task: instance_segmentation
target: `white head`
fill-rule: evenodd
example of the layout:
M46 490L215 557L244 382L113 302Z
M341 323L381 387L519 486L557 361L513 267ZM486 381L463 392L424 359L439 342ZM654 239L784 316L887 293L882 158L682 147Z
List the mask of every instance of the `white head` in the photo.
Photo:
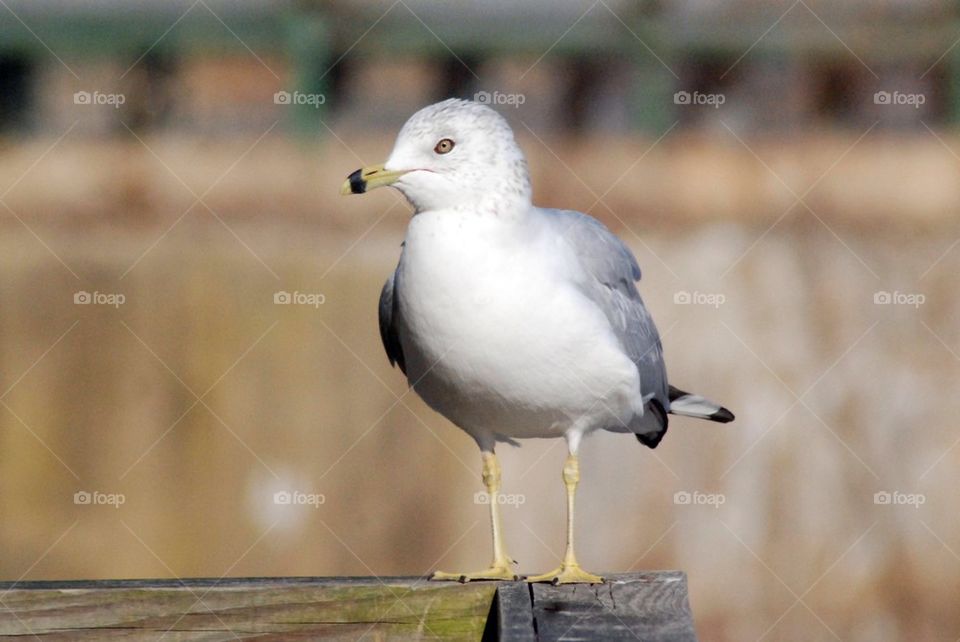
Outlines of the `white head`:
M399 133L393 150L385 164L355 171L343 186L342 193L360 193L384 185L392 185L400 190L417 211L465 207L497 210L517 204L529 204L531 197L530 181L526 161L505 119L492 109L479 103L456 99L450 99L421 109L408 120Z

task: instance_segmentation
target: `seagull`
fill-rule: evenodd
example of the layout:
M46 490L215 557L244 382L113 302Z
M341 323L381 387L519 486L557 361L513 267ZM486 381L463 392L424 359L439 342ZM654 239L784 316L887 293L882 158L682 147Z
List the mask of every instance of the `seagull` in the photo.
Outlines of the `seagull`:
M529 582L602 583L604 578L581 569L574 552L574 504L579 475L578 449L584 436L598 430L634 434L641 444L654 449L666 434L669 413L728 423L735 416L720 404L668 385L660 336L635 286L641 275L636 259L624 243L599 221L581 212L534 207L528 165L507 121L491 107L472 101L450 99L420 109L404 124L386 163L353 171L342 186L341 194L361 194L385 185L398 189L414 208L397 267L383 287L379 301L379 329L388 360L405 374L409 384L427 404L472 437L482 453L482 479L491 516L494 561L488 569L467 573L434 572L434 580L516 580L515 562L505 551L499 511L501 468L494 451L497 443L533 438L564 438L569 452L561 471L567 498L566 553L560 566L551 572L524 578Z

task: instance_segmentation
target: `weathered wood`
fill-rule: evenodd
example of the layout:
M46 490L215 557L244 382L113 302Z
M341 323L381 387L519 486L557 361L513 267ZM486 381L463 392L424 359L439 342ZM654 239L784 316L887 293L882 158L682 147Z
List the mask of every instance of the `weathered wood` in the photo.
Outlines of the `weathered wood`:
M495 640L522 642L587 639L668 642L696 642L684 574L676 571L610 575L606 584L556 586L518 582L432 583L421 577L247 578L163 580L47 581L0 583L0 639L81 640L106 639L195 640L380 639Z
M499 584L491 614L491 618L488 624L488 632L494 628L496 636L485 635L485 639L495 639L501 642L534 642L536 638L533 612L532 597L530 585L522 581L516 582L504 582Z
M678 570L646 573L611 575L603 585L554 586L547 584L533 584L533 608L537 637L541 642L559 640L625 640L649 642L697 642L687 595L686 575Z
M411 639L478 640L482 635L496 588L494 583L448 584L430 583L424 578L392 578L381 581L374 578L261 578L245 579L167 581L37 582L0 585L0 639L4 639L85 640L112 638L163 640L226 640L253 638L259 640L322 639Z

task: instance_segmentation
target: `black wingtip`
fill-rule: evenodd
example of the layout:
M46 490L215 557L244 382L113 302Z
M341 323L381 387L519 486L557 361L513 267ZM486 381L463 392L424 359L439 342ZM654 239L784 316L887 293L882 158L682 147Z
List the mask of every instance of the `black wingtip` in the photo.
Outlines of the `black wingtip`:
M735 419L735 415L726 408L721 407L719 410L711 414L708 418L709 420L721 423L729 423Z
M657 447L667 432L669 420L668 416L661 403L654 398L646 406L647 410L655 416L659 425L659 429L651 433L635 433L637 440L646 447L653 449Z
M667 430L664 430L660 432L649 434L635 434L635 436L640 443L648 448L655 449L661 442Z

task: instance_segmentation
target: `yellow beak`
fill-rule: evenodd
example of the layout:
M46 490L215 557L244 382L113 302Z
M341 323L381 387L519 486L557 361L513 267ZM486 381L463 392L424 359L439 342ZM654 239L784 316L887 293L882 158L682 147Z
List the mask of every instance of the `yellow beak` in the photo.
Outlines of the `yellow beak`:
M340 191L341 195L361 194L378 187L391 185L407 172L406 170L392 171L385 170L383 165L377 165L359 169L349 175L347 179L343 184Z

